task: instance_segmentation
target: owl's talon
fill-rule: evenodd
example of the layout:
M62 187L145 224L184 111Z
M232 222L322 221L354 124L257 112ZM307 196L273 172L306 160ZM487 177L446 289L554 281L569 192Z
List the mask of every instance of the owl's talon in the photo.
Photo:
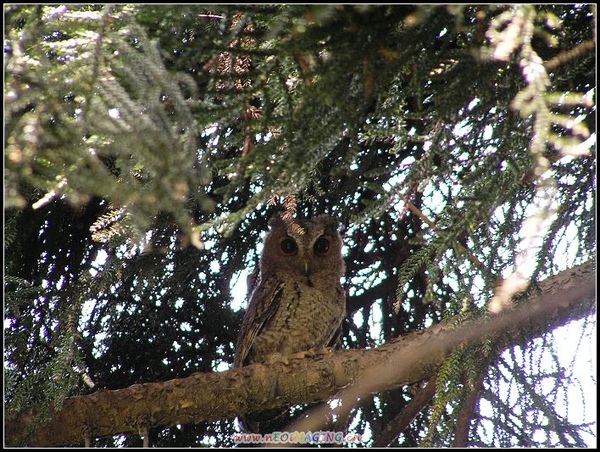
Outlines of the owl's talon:
M314 349L309 349L309 350L298 352L293 354L289 356L289 359L294 360L301 360L305 358L314 356Z
M332 354L333 354L334 350L332 347L325 347L318 349L316 352L316 356L328 356Z
M281 355L282 354L277 353L270 357L268 357L270 358L264 361L267 363L282 363L286 365L289 365L289 361L290 357Z
M318 348L318 349L314 347L308 350L295 353L289 356L289 359L294 360L298 360L320 356L327 356L334 352L333 351L332 348L326 347L322 348Z

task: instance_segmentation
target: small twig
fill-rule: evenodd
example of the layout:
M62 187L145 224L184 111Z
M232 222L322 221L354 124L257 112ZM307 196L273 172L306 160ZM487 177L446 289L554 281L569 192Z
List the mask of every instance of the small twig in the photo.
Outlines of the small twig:
M140 430L140 434L142 437L143 443L142 447L146 448L150 447L149 444L149 430L147 426L143 426Z
M404 200L408 209L427 224L433 229L437 228L436 227L436 224L432 221L425 215L423 214L421 210L416 207L411 201L406 198Z
M486 372L483 371L475 383L473 388L469 393L466 399L463 403L461 410L458 414L456 426L454 430L454 439L452 447L463 448L468 447L469 433L473 417L474 418L477 408L480 393L483 387L483 382Z
M398 437L400 433L406 429L417 415L426 407L430 405L436 389L436 376L428 381L426 386L419 392L407 406L402 409L395 418L386 425L380 437L376 438L374 443L374 447L388 447L391 442Z
M92 438L91 429L88 424L84 424L82 427L83 434L84 438L84 447L87 448L91 448L92 446Z
M545 70L553 70L559 67L572 60L580 57L589 52L594 50L596 46L595 41L591 39L580 44L572 49L564 51L560 53L555 57L544 63Z

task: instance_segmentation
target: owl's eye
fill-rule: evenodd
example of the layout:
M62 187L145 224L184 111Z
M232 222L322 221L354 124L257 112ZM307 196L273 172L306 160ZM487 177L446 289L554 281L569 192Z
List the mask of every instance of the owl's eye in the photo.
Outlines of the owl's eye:
M281 242L280 247L284 254L290 255L294 254L299 250L295 241L289 238L286 238Z
M320 254L324 254L329 250L330 244L328 239L324 237L320 237L315 243L313 248L316 253Z

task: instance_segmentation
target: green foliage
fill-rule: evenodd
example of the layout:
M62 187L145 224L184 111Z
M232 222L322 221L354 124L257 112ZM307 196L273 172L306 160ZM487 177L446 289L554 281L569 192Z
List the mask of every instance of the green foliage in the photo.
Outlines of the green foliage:
M452 6L378 5L131 5L93 6L5 5L5 401L8 412L32 405L47 407L68 396L228 368L242 314L237 308L245 290L232 286L256 266L259 239L272 213L293 207L300 216L332 213L345 225L346 287L349 295L343 342L347 348L368 348L448 318L483 314L500 278L522 270L532 282L595 257L595 100L594 21L590 5ZM554 401L574 378L556 359L556 379L539 371L553 346L550 335L522 349L532 365L520 365L520 355L512 349L493 362L482 362L477 355L492 356L493 343L454 352L438 374L434 406L418 415L392 444L449 446L468 382L485 375L481 401L503 421L494 427L485 411L472 420L470 444L481 446L584 446L588 426L569 423L552 405L544 406L534 394L545 393ZM363 399L348 421L352 431L371 434L368 446L415 397L409 387ZM233 419L214 423L150 430L154 446L232 446ZM500 398L496 377L500 375L523 400L512 406ZM97 446L141 445L137 436L94 439ZM548 438L533 437L544 419L550 419ZM551 381L552 391L541 392L541 381ZM512 415L519 415L519 425L511 430Z
M35 17L34 8L23 8L13 14L27 22L25 30L12 30L11 56L7 64L7 92L9 119L7 126L7 204L15 206L27 202L19 192L18 182L26 182L48 192L34 206L41 206L53 199L64 195L68 201L78 205L86 202L93 196L103 197L118 206L126 206L137 236L147 230L156 212L169 212L186 232L193 222L183 206L191 201L210 207L210 200L202 194L202 188L210 178L206 164L196 156L198 125L192 115L189 103L197 98L195 81L186 74L167 72L157 47L134 21L131 8L115 8L108 6L99 11L58 7L44 7L40 17ZM18 39L19 32L29 39Z

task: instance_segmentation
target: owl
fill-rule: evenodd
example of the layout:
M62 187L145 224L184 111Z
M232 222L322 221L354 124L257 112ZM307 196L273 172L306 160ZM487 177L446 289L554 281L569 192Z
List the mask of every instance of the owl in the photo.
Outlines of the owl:
M338 341L346 309L346 297L340 281L346 269L341 252L342 240L338 231L338 222L330 216L321 216L308 220L294 220L276 216L269 221L270 230L265 239L259 267L259 273L251 292L248 306L237 340L234 362L234 367L240 367L254 363L266 363L283 360L291 355L308 350L335 346ZM259 424L282 413L280 409L266 412L252 413L240 418L242 426L246 432L259 432Z

